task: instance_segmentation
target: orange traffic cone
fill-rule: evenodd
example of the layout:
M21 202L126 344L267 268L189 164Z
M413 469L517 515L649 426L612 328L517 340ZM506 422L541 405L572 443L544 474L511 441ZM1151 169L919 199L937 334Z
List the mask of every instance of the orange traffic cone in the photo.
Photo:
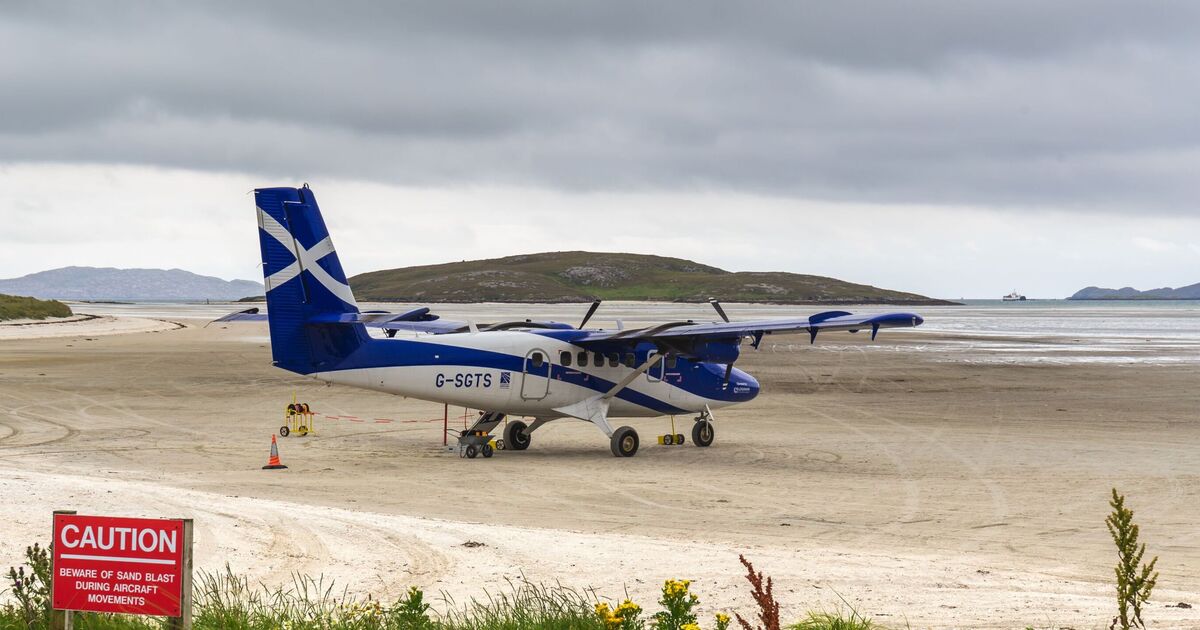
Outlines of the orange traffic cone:
M280 461L276 439L274 434L271 435L271 446L269 459L267 464L261 468L265 469L285 469L288 467L280 463Z

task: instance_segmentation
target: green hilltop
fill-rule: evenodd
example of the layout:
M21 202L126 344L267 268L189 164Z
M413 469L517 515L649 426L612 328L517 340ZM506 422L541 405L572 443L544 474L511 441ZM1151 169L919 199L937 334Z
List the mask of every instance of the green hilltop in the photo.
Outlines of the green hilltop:
M35 298L0 294L0 320L23 319L44 319L50 317L66 317L72 315L72 311L67 305L55 300L40 300Z
M357 275L349 279L357 299L369 301L469 303L474 302L533 302L540 303L583 302L595 299L615 300L699 302L715 297L728 302L764 303L893 304L945 304L950 303L915 294L900 292L818 276L780 272L731 272L684 259L638 254L570 251L511 256L502 258L383 270Z

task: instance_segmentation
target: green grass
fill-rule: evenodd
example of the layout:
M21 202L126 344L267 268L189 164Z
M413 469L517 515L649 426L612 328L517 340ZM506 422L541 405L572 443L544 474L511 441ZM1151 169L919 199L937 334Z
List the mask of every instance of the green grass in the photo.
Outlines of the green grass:
M72 315L72 311L67 305L55 300L41 300L29 297L13 296L0 294L0 321L14 319L35 319L39 320L51 317L66 317Z
M594 591L531 583L527 580L511 581L503 593L486 593L461 605L443 596L440 614L434 612L422 592L414 588L391 603L353 595L320 578L296 576L288 587L269 587L254 583L227 568L217 573L198 572L194 582L193 627L197 630L480 630L644 630L652 628L688 628L683 624L696 622L690 611L699 600L684 582L668 581L663 587L662 610L651 616L630 603L603 602ZM49 600L50 550L36 545L26 550L27 566L9 571L9 590L0 595L0 630L47 630L49 623ZM164 627L161 619L108 614L74 613L74 627L83 630L150 630ZM828 628L867 629L876 627L855 612L848 621L826 614L811 613L795 628ZM711 617L698 624L706 630L721 630L730 626Z
M790 630L882 630L881 626L876 625L871 619L863 617L855 610L851 610L848 614L840 612L836 613L809 611L805 619L790 626Z

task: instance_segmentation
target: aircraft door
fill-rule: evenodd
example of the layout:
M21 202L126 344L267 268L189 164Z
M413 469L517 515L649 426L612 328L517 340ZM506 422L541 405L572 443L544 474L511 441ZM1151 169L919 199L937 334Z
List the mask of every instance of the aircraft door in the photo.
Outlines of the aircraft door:
M646 373L647 380L652 383L656 383L661 381L663 377L664 367L663 355L659 354L656 349L648 351L646 360L654 363Z
M523 366L521 390L521 397L525 400L540 400L547 397L550 379L550 363L549 354L540 349L533 349L526 355Z

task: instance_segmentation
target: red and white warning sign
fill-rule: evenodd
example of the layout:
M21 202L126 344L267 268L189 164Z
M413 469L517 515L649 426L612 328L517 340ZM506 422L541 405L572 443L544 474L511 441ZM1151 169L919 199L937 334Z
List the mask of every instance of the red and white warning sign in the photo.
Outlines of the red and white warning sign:
M183 520L150 519L54 514L53 573L53 609L123 613L180 617L184 578L185 540Z

